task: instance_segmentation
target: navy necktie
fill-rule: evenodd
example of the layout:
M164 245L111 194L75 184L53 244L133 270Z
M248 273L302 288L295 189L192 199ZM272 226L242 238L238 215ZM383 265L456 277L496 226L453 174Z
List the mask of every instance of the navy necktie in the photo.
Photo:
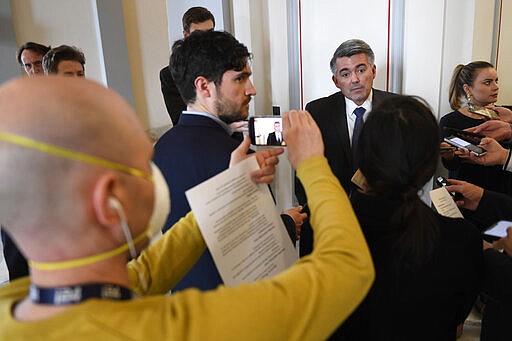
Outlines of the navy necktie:
M364 123L364 114L366 110L365 108L361 107L357 107L354 111L355 116L356 114L356 119L353 131L352 140L352 151L353 155L354 167L355 171L358 167L358 164L357 149L359 137Z

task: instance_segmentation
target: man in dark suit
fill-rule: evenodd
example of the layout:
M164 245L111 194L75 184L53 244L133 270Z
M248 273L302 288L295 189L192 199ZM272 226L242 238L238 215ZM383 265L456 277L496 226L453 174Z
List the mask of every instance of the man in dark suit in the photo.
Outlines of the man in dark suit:
M228 168L231 154L241 142L231 136L233 132L229 124L247 118L250 102L256 91L250 79L252 73L249 63L250 55L246 47L227 32L204 31L195 33L187 38L175 42L173 46L170 65L179 90L187 104L188 110L183 112L179 119L178 124L163 135L155 145L154 161L160 168L169 185L172 209L165 225L164 231L191 210L185 196L185 191L221 172ZM223 283L213 261L210 251L206 250L197 263L173 290L180 290L191 287L207 290L213 289ZM284 218L288 231L295 231L296 221L301 224L304 217L298 212L291 212ZM294 213L302 217L298 221Z
M186 110L186 105L181 96L172 76L169 66L165 66L160 71L161 90L164 98L165 104L173 125L176 125L183 110ZM183 30L183 37L186 38L193 32L197 30L204 31L213 30L215 26L215 19L212 13L207 9L203 7L192 7L185 12L182 18Z
M276 145L278 146L283 145L283 139L281 130L281 126L280 122L274 122L274 132L270 133L269 134L267 138L267 145Z
M368 44L358 39L352 39L344 42L337 48L330 62L330 67L333 74L332 79L335 85L340 91L329 96L315 100L307 104L305 109L310 112L321 130L325 146L325 155L333 172L345 190L349 193L354 189L351 179L357 167L357 139L364 123L374 106L387 97L395 94L373 89L373 81L376 75L376 69L374 53ZM309 224L304 224L301 233L301 256L310 253L312 249L312 232ZM296 181L296 194L299 204L303 205L308 202L300 182Z

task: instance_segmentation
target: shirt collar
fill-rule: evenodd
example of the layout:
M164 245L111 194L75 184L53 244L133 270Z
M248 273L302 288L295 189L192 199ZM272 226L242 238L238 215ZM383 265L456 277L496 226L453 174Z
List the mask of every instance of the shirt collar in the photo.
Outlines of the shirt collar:
M194 115L207 117L213 120L219 124L226 132L230 137L233 133L233 131L229 125L216 116L213 115L206 112L192 111L186 110L182 112L182 114L189 115Z
M373 90L372 88L369 95L362 105L358 105L350 99L349 99L345 97L346 108L346 112L348 116L354 115L353 113L356 108L361 107L362 107L366 109L365 113L365 117L372 109L372 104Z

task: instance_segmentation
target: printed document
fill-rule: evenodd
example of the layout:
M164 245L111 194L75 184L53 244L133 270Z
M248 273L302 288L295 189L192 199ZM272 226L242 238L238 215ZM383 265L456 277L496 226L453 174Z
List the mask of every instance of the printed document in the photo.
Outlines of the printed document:
M463 218L463 216L452 197L448 191L443 186L434 190L430 191L430 197L433 204L439 214L447 217L456 218Z
M187 191L186 195L206 243L212 255L218 270L226 286L235 286L241 283L249 283L257 280L274 276L290 266L298 257L274 203L268 186L263 184L255 184L250 177L250 173L259 168L255 157L250 157L245 160L210 179Z

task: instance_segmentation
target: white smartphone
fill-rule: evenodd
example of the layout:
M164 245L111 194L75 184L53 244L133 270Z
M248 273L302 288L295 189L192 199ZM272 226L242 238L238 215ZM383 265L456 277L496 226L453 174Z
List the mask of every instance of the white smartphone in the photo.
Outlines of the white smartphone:
M499 221L484 231L484 234L489 236L501 238L507 236L507 229L512 226L512 221L508 221L502 220L503 221Z

